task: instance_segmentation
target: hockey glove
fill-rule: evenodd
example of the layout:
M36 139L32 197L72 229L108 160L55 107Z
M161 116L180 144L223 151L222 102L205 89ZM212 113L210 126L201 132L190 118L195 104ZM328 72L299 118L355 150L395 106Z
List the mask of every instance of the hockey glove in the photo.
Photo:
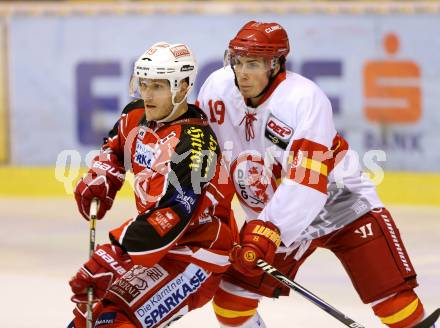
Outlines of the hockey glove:
M99 156L96 156L92 163L92 167L88 172L86 176L80 179L75 189L74 193L78 208L82 216L87 220L89 220L90 205L93 198L99 199L99 207L96 218L101 219L112 206L117 191L121 189L125 178L125 168L119 165L117 158L114 154L107 154L103 153Z
M106 295L108 289L115 280L125 274L133 265L128 254L118 246L109 244L103 244L105 245L98 246L92 256L79 270L76 274L69 282L71 289L74 294L71 299L74 303L87 303L87 288L92 286L93 290L94 303L100 300Z
M230 258L234 269L247 276L257 276L263 274L262 270L256 266L257 260L262 259L270 264L274 261L276 250L281 242L279 231L277 227L273 223L260 220L251 220L243 228L240 234L241 240L241 245L237 245L231 250Z

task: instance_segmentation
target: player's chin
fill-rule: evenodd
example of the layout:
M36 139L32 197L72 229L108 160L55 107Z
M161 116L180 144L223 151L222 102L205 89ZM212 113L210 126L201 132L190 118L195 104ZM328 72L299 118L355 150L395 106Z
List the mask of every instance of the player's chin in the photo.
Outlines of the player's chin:
M253 98L257 96L258 95L258 91L257 93L254 88L250 87L240 87L240 91L243 97L248 98Z
M254 92L252 92L252 90L245 88L240 88L240 91L243 97L248 98L253 98L254 96Z
M147 121L153 121L157 120L157 115L155 115L152 113L146 113L146 117L145 115Z
M146 119L149 120L153 120L157 119L158 115L158 111L157 108L153 107L145 107L145 111Z

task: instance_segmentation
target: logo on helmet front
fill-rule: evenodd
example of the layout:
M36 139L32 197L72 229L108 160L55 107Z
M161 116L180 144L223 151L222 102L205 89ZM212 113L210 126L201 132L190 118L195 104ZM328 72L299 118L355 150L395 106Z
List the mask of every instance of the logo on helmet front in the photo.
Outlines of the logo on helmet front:
M181 45L177 46L170 48L170 50L173 54L176 59L182 57L186 56L190 56L190 52L188 48L184 45Z
M152 47L145 53L148 55L153 55L157 50L157 48L153 47Z
M276 30L280 30L282 29L281 26L277 25L276 25L269 27L265 29L266 34L267 33L270 33L276 31Z

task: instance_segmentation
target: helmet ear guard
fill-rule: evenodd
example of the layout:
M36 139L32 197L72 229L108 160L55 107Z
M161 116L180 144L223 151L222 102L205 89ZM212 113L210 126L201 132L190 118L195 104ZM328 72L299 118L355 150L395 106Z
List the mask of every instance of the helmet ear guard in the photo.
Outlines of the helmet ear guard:
M191 91L194 85L198 67L196 60L188 46L181 44L171 44L164 42L158 42L145 51L138 59L135 63L133 74L130 81L129 93L131 97L142 98L139 89L140 78L153 79L165 79L169 81L172 98L173 109L169 115L156 122L166 122L176 111L178 107L187 97ZM176 95L179 91L181 82L186 80L188 81L188 87L186 93L181 101L175 102Z

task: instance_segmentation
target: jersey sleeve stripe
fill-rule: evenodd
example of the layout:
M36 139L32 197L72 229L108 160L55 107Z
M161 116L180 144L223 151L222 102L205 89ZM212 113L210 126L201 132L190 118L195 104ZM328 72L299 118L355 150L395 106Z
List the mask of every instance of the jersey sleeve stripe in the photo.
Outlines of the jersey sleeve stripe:
M182 248L169 250L168 258L172 258L184 261L188 261L196 264L212 272L220 273L226 271L230 265L228 254L228 251L216 251L200 248L195 251L188 247L184 247Z
M325 194L327 193L327 176L303 167L299 167L290 171L288 178L302 185L312 188Z
M323 175L326 176L328 175L328 169L327 165L323 163L316 160L304 157L301 163L301 166L305 168Z
M331 157L328 161L329 172L331 172L338 163L342 160L349 148L349 146L347 142L341 135L337 134L336 135L333 140L332 147L330 151L331 153Z
M327 177L329 172L328 161L329 156L331 155L327 147L321 144L305 139L298 139L293 142L288 161L288 165L289 169L288 178L302 185L312 188L325 194L327 193Z
M219 219L214 216L213 219L215 219L217 223L217 229L216 236L210 245L209 248L212 248L214 244L215 244L219 237L221 229L221 224L222 224Z

